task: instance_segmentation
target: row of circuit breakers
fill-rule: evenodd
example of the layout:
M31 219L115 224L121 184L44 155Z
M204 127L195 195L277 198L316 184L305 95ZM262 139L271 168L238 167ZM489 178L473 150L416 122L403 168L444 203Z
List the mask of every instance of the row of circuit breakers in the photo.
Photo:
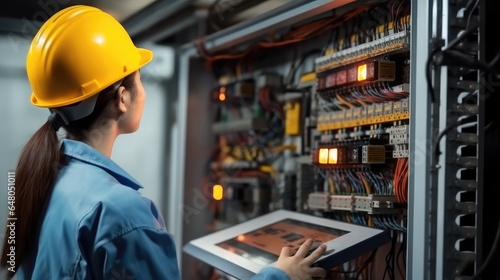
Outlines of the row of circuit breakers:
M331 110L318 111L316 128L320 134L318 148L311 152L311 162L331 176L327 180L330 184L339 173L358 174L362 185L370 185L371 191L366 188L339 193L337 188L309 193L307 202L308 208L325 211L346 211L371 214L399 214L406 203L405 195L397 192L405 192L407 182L399 180L400 173L393 172L383 178L375 178L374 174L381 174L385 171L395 169L397 165L406 164L406 177L408 173L407 167L409 132L409 88L408 79L399 74L404 72L404 58L408 59L409 49L409 32L404 30L373 41L327 55L316 59L317 93L321 98L341 105ZM335 183L342 184L346 177L344 176ZM380 179L386 182L385 189L381 184ZM405 229L395 224L396 229ZM397 54L403 54L402 59ZM396 57L395 61L390 57Z

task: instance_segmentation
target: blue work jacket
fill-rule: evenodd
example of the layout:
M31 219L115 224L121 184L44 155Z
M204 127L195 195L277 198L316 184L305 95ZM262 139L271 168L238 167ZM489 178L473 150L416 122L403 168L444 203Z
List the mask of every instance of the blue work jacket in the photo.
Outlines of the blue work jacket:
M139 183L115 163L93 148L82 142L64 139L61 148L67 158L67 162L60 170L48 202L39 231L39 238L32 252L21 265L16 279L50 280L55 279L110 279L114 280L143 279L151 280L180 279L175 247L172 237L166 230L162 216L154 204L138 192L141 187ZM283 271L273 267L266 267L252 279L290 279Z

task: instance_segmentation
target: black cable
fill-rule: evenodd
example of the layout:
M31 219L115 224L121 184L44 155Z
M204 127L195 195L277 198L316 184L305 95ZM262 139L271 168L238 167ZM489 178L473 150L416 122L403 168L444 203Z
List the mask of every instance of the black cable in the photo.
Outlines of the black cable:
M462 41L474 31L477 30L477 23L474 23L471 28L469 28L458 36L452 41L443 49L437 48L432 51L429 55L426 62L426 81L428 90L431 100L431 102L435 102L436 98L433 84L432 83L432 65L436 64L440 66L443 65L444 60L439 63L435 63L434 59L434 58L438 52L443 53L454 48L456 45ZM500 57L500 51L499 53L499 59ZM443 58L443 55L439 56ZM496 64L496 60L493 64Z
M466 29L469 29L469 25L473 14L475 10L479 6L479 2L481 1L477 0L475 4L469 13L467 20L466 27ZM472 2L471 0L470 2Z
M289 72L286 77L284 77L283 83L285 87L287 86L293 82L295 73L298 66L298 64L296 67L296 62L299 50L298 51L298 47L297 47L293 49L293 56L291 60L291 63Z
M392 280L395 280L395 273L396 265L395 260L396 262L396 257L395 252L396 254L396 249L398 233L397 231L393 231L393 236L391 248L391 263L392 261L391 268L391 272Z
M491 129L491 128L496 126L496 121L491 121L491 122L487 124L484 128L484 131L487 131Z
M385 280L386 275L388 271L389 262L388 264L387 259L387 255L386 258L386 266L384 272L384 273L381 279L384 280Z
M472 277L471 280L476 280L480 278L484 272L486 268L490 265L490 263L494 257L496 252L498 251L498 249L500 242L500 221L499 223L497 233L494 240L492 247L487 257L480 267Z
M472 115L467 117L460 119L453 123L449 125L444 129L440 132L435 143L434 144L433 149L433 153L435 157L435 161L437 162L441 152L439 148L439 144L442 138L454 128L461 125L472 122L477 120L477 116L476 115Z
M288 84L289 85L294 83L296 72L299 68L305 61L308 57L313 55L318 54L322 55L322 49L314 49L309 51L304 54L302 54L300 59L297 63L296 65L292 65L289 73L288 74L286 84ZM296 59L292 60L295 61L295 60Z
M349 273L352 273L356 271L346 271L343 264L339 267L341 267L341 269L344 279L349 279Z
M378 249L377 247L375 250L373 250L369 257L368 257L358 271L354 279L354 280L358 280L363 271L373 260L375 256Z
M403 233L402 236L403 236L402 241L400 247L396 256L396 262L399 263L399 261L400 257L403 252L406 252L406 233ZM405 268L406 268L406 264L407 263L403 262ZM399 265L398 266L399 268Z
M445 58L455 57L459 54L457 53L446 52L452 49L462 41L473 32L478 28L476 21L474 23L456 38L452 41L443 49L437 48L432 51L429 55L426 62L426 80L428 92L432 103L434 103L436 99L434 87L432 83L432 65L438 65L440 66L446 64ZM487 66L476 61L472 62L469 61L469 64L477 64L483 67L492 68L500 58L500 51L497 57ZM439 57L441 61L434 61L434 57L440 52L441 54ZM447 59L455 63L459 62L459 63L463 62L463 59L457 59L453 60Z
M464 10L468 10L472 5L474 2L474 1L478 1L476 0L470 0L466 3L465 8Z
M467 29L458 36L446 46L443 50L444 51L446 51L452 49L459 43L462 41L473 32L477 30L478 26L476 22L474 22L471 27Z
M221 29L221 27L216 23L214 19L215 15L215 9L219 3L222 1L220 0L215 0L212 4L208 9L208 15L207 17L209 25L216 31L222 30Z
M432 66L433 58L440 49L438 48L432 51L427 59L426 64L426 80L428 92L432 103L434 103L436 99L434 88L432 82Z
M333 37L334 32L336 32L336 29L332 29L329 33L329 35L327 39L327 41L323 48L322 47L321 55L325 56L327 49L328 51L328 47L333 43L333 39L334 35Z
M494 72L494 68L497 63L500 59L500 50L487 66L486 70L493 72Z
M390 280L395 280L394 273L394 256L395 248L397 241L397 233L394 231L391 232L392 238L391 247L385 258L386 264L386 265L382 279L383 280L384 280L386 275L388 275Z

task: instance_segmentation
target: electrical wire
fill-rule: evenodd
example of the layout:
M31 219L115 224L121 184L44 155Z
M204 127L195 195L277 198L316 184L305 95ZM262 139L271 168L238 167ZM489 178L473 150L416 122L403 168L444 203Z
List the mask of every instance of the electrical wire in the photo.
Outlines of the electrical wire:
M451 124L450 124L438 134L437 139L433 146L433 153L435 158L435 162L437 162L441 153L440 149L439 148L439 144L442 138L446 135L454 128L464 124L472 122L477 121L477 116L475 115L471 115L473 116L468 116L464 118L460 119L455 122Z
M221 29L221 27L214 21L215 15L215 8L220 4L221 0L215 0L212 4L208 9L208 15L207 17L209 25L216 31L222 30Z
M321 49L313 49L301 55L299 60L296 65L292 64L291 68L290 66L290 71L285 81L289 85L294 83L294 81L297 69L305 62L307 58L314 55L319 54L321 55L322 51Z
M471 278L471 280L475 280L480 279L480 278L486 269L491 263L491 262L499 248L500 242L500 221L499 224L495 238L490 251L488 255L484 261L481 266Z
M400 262L400 257L403 252L407 253L406 252L406 246L407 242L406 238L407 238L405 233L402 233L402 240L400 246L400 247L396 256L396 260L398 272L400 273L401 279L405 279L406 277L405 273L401 267ZM406 264L407 263L403 262L404 267L406 268Z
M391 247L388 253L385 258L386 262L386 267L383 275L382 280L385 279L385 276L388 275L390 280L395 280L394 269L395 262L394 257L395 249L397 242L397 236L395 232L393 232L395 231L391 232L392 238Z
M426 65L425 70L426 70L425 74L426 78L427 88L432 104L433 103L437 100L436 99L434 88L432 81L432 68L433 64L432 62L434 57L440 50L439 48L432 50L426 61Z
M429 55L426 61L426 73L425 73L428 92L432 103L436 102L436 98L433 84L432 83L432 66L437 66L435 62L434 63L434 58L438 53L442 53L452 49L459 43L462 41L474 31L477 30L477 24L473 24L472 27L468 28L447 45L444 49L438 48L433 49Z
M330 16L326 18L317 20L289 30L279 41L260 41L255 44L249 46L244 50L240 52L221 54L210 54L205 47L203 37L199 38L196 43L200 54L204 57L207 63L207 66L211 66L215 61L222 60L240 59L248 55L253 51L256 51L262 48L271 48L284 46L304 41L305 40L317 36L341 26L346 22L354 18L371 7L375 5L375 3L371 3L360 6L339 16ZM221 0L217 0L212 6L212 15L215 7Z
M393 19L394 23L394 30L401 31L399 28L399 21L401 17L399 16L400 10L400 9L403 5L405 2L406 1L401 1L401 2L398 7L396 11L396 17Z
M473 7L469 13L467 20L466 27L466 29L469 29L471 19L474 12L477 8L479 6L479 2L481 1L477 0L476 1L476 2ZM468 2L470 3L473 1Z
M402 203L407 204L407 195L408 173L408 158L401 158L397 160L396 167L394 173L393 184L394 190L394 194L396 197L398 203Z
M361 275L361 274L375 258L376 253L377 255L377 250L379 249L375 249L370 253L370 257L369 255L367 259L366 259L358 270L356 274L356 276L354 276L354 280L358 280Z

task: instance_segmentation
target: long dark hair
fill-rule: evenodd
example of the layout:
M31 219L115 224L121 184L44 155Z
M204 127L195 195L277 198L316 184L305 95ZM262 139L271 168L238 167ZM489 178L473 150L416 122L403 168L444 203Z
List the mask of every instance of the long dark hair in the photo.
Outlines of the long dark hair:
M19 267L32 250L38 239L39 224L42 220L41 214L51 192L54 181L63 162L63 158L56 131L48 120L32 137L22 150L16 170L15 187L15 227L7 227L4 240L0 265L0 269L7 269L8 279L12 278ZM86 117L69 123L65 128L71 138L83 141L86 136L82 133L97 121L109 102L116 99L116 87L110 86L99 93L93 112ZM132 91L134 97L136 90L134 81L135 72L124 78L121 85ZM15 250L10 251L12 245ZM13 258L11 253L16 254ZM9 240L9 236L14 237Z

